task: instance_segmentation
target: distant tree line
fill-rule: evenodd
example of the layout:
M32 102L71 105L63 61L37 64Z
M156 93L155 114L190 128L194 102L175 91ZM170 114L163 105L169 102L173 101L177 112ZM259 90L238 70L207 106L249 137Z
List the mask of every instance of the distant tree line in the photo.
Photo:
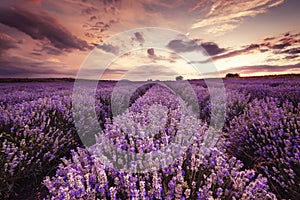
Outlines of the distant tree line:
M241 76L237 73L227 73L226 76L226 78L238 78Z

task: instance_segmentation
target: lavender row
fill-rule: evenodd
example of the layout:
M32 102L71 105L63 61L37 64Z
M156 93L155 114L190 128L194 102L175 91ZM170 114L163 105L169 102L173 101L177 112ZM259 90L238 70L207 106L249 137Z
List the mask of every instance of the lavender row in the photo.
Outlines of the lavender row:
M73 87L72 83L64 82L62 83L51 82L47 83L17 83L1 84L0 119L0 149L1 153L0 168L0 198L12 198L16 195L22 194L23 184L31 185L31 182L40 182L45 174L53 173L62 157L70 155L70 150L83 145L79 137L78 137L74 123L72 111L72 91ZM112 117L111 108L111 94L114 88L115 82L100 82L96 94L96 107L100 126L104 126L106 119ZM151 87L147 86L139 89L132 98L133 100L137 98ZM36 184L32 183L33 187Z

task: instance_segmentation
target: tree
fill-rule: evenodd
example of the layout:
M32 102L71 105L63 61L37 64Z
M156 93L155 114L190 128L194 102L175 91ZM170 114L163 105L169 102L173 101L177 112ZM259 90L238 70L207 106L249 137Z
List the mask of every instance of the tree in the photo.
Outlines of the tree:
M181 76L177 76L176 78L176 82L177 81L183 80L183 76L179 75Z
M226 78L238 78L241 76L237 73L227 73L226 76Z

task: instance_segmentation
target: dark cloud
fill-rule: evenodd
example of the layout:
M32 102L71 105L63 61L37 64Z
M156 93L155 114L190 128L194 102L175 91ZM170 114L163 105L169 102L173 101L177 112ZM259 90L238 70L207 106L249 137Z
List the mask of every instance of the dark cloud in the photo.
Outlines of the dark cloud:
M25 33L35 40L41 40L43 41L48 40L51 44L53 46L59 49L73 49L86 50L91 47L84 41L80 39L73 35L54 18L49 15L50 14L44 13L38 14L27 11L19 7L10 7L8 8L0 7L0 22L6 25L17 29L20 31Z
M300 48L299 47L297 48L292 48L287 50L281 51L281 53L290 54L300 54Z
M40 53L39 53L35 51L34 51L30 53L32 54L30 55L38 56L42 56L44 54Z
M51 46L52 45L48 42L43 42L43 41L41 42L36 44L37 46L37 48L34 48L32 53L37 53L40 54L45 53L47 54L56 56L65 54L66 51L69 52L69 50L65 50L65 51L61 49L55 48L57 47ZM36 54L32 54L34 55Z
M291 44L287 42L287 43L276 44L271 47L274 49L283 49L287 47L291 46Z
M279 43L273 45L272 48L275 49L283 49L287 47L291 46L299 42L294 36L292 36L285 34L286 35L290 37L285 37L281 39L278 41Z
M88 7L83 9L82 9L81 13L85 15L91 15L95 13L95 12L99 12L99 10L97 8L93 7Z
M95 35L92 33L86 32L84 35L89 38L95 38Z
M262 44L251 44L247 46L242 46L244 47L243 51L248 51L259 48L261 45Z
M270 41L276 39L276 37L267 37L269 38L265 38L264 41Z
M95 40L96 38L98 43L102 43L105 37L103 34L105 32L110 29L112 25L119 22L118 20L112 19L106 22L102 21L97 21L96 16L91 16L93 17L89 18L94 20L88 20L91 22L83 24L82 26L85 30L84 36L85 34L85 36L94 40ZM102 34L99 34L100 33Z
M295 38L300 36L300 33L294 33L296 34L291 34L290 37L294 37Z
M6 51L10 49L17 48L17 46L18 42L13 38L7 34L5 33L0 33L0 56Z
M291 36L290 37L286 37L279 40L279 42L288 43L293 44L299 42L294 38L296 37Z
M111 45L112 44L101 44L103 45L98 45L97 48L106 51L104 52L112 53L116 55L119 53L119 47Z
M263 42L261 43L256 44L252 44L245 46L243 46L239 49L228 52L225 52L225 49L220 49L218 46L213 43L211 46L207 45L203 45L206 43L202 43L203 46L210 54L216 53L211 59L200 61L193 61L189 63L207 63L209 62L218 60L237 56L252 53L255 51L258 51L262 53L272 50L274 54L294 54L292 55L300 54L300 48L297 47L288 49L286 48L291 47L299 43L300 43L300 40L296 38L300 35L300 34L292 34L288 33L290 34L284 34L284 37L281 38L276 41L277 42L271 41L276 39L275 37L271 37L265 38ZM176 41L173 45L172 47L175 48L186 50L188 49L187 45L183 46L181 42L180 41ZM286 56L286 59L290 59L297 58L296 56ZM190 49L196 49L196 46L194 44L189 46Z
M154 48L151 48L147 49L148 58L149 57L152 61L152 62L156 63L158 61L166 61L170 63L175 63L178 58L181 58L177 56L176 53L171 53L169 57L164 56L160 55L156 55Z
M226 51L224 48L220 48L216 43L210 42L204 42L200 44L198 44L198 40L191 40L187 41L179 40L173 40L168 43L167 47L174 51L179 53L182 52L201 51L203 51L204 48L208 54L211 55L216 55L222 53Z
M231 51L227 53L219 55L216 55L214 56L210 59L199 61L194 61L188 62L188 64L197 63L203 64L222 59L233 57L235 56L248 54L254 51L255 50L257 50L263 45L259 44L250 44L252 45L244 46L243 45L242 49Z
M300 55L290 55L288 56L287 56L283 59L290 60L300 57L298 56Z
M74 71L61 71L59 70L65 67L65 65L61 63L52 62L48 61L41 61L23 58L16 56L12 56L10 57L6 57L1 59L0 61L0 65L1 69L0 72L0 77L12 77L16 78L21 77L25 78L28 77L38 77L36 76L45 77L49 77L49 75L60 76L73 76L77 73Z
M50 55L54 55L56 56L64 54L64 52L62 50L55 48L54 47L45 45L45 46L42 47L42 51L43 51Z
M96 23L92 24L85 24L87 29L85 30L90 31L97 31L98 33L101 32L107 31L111 26L111 24L116 23L114 20L112 20L107 23L105 23L101 21L97 21Z
M155 56L155 53L153 48L151 48L147 49L147 51L148 55L152 57Z
M135 32L134 35L135 36L131 39L134 41L136 41L140 43L141 46L145 41L142 33L140 32Z
M219 53L223 53L227 50L223 48L219 48L219 47L216 43L210 42L204 42L206 43L201 43L201 46L206 50L208 54L213 56L214 55L221 54Z
M167 47L174 51L179 53L183 52L198 51L202 51L203 48L194 41L190 40L190 41L177 40L173 40L168 43Z
M97 17L95 16L91 16L89 20L92 21L97 19Z
M45 69L37 69L33 67L27 66L21 66L25 64L23 62L22 65L17 66L15 65L11 65L11 63L7 63L0 61L1 68L0 73L0 77L12 77L16 78L23 77L32 77L38 75L50 76L48 75L51 74L59 74L59 72L58 71L51 68Z
M236 56L241 55L247 54L253 51L254 50L259 49L261 45L259 44L250 44L252 45L245 46L244 45L242 49L232 51L221 55L218 55L211 58L215 61L216 60L232 57Z

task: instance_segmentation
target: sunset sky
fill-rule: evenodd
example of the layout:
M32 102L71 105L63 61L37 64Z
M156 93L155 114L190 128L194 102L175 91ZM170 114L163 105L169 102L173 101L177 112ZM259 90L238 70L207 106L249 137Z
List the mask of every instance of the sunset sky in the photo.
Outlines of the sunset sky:
M209 56L208 60L212 62L222 76L229 72L240 73L241 76L250 76L274 74L300 73L300 0L192 0L188 1L180 0L58 0L49 1L39 0L2 0L0 6L0 78L75 77L91 51L95 49L110 57L116 56L120 48L121 43L131 44L135 42L140 45L141 49L126 53L119 57L109 66L98 66L107 69L103 79L113 79L132 78L138 80L149 79L174 79L177 75L181 75L185 78L199 78L199 74L192 70L192 63L202 63L206 68L205 61L200 59L200 49L204 48ZM152 37L156 37L160 39L164 49L142 49L144 43L151 43L150 32L136 31L129 37L130 39L114 43L107 43L110 37L131 29L144 27L158 27L175 30L187 36L192 42L187 42L178 38L159 37L160 33L153 33ZM194 53L195 59L191 62L187 62L176 54L181 52ZM206 76L214 76L211 72Z

